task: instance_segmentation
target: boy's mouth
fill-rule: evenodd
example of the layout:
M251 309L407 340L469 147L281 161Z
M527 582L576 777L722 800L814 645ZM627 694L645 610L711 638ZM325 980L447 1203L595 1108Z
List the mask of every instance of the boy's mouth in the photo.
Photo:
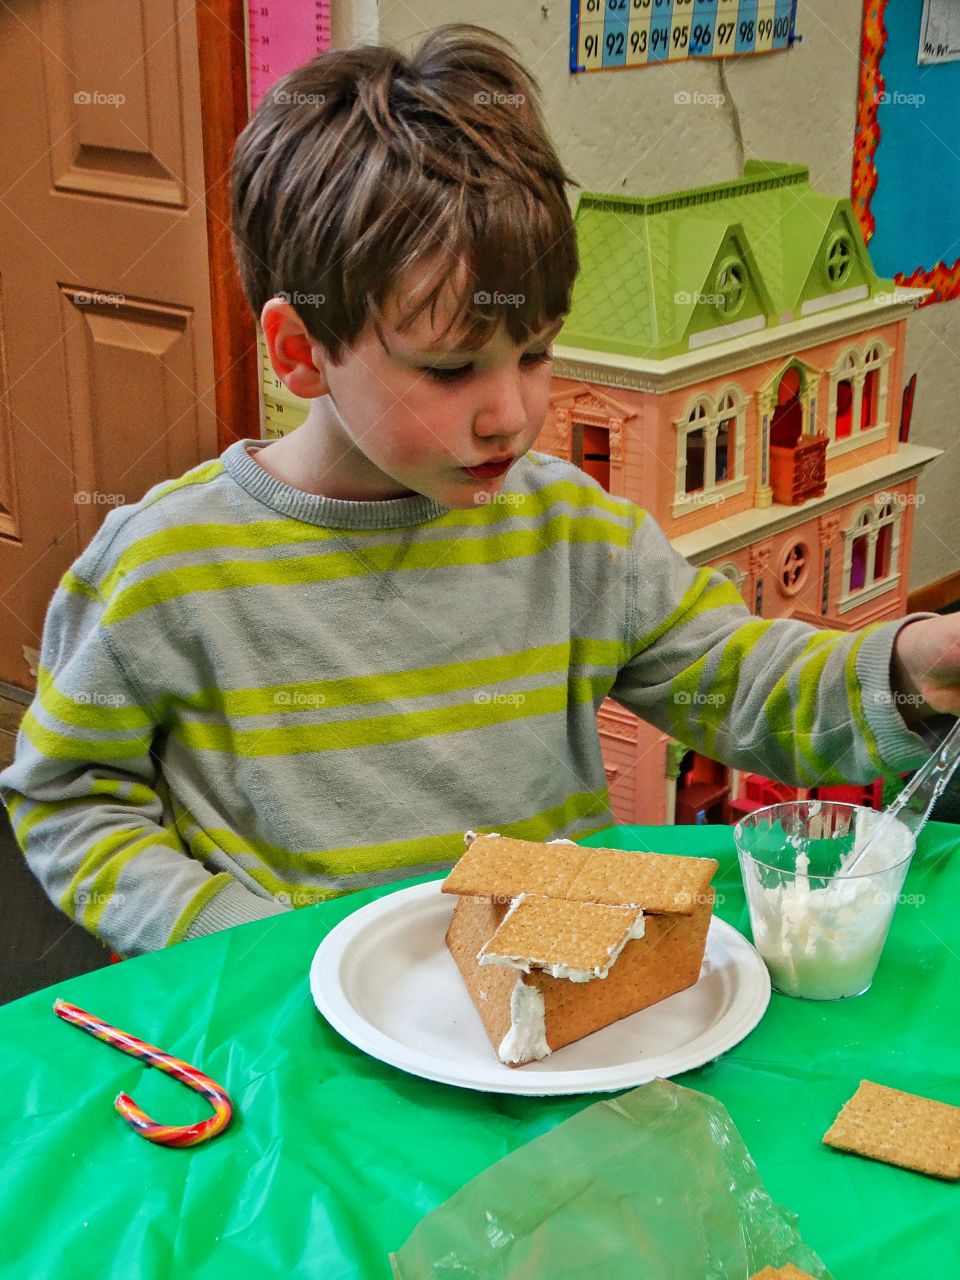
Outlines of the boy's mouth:
M460 469L468 476L475 479L487 479L499 477L504 474L516 460L514 456L510 456L497 462L488 463L478 467Z

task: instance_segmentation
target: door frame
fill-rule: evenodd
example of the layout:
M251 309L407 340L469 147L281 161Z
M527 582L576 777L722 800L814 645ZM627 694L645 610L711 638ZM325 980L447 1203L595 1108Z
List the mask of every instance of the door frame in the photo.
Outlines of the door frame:
M260 375L256 323L241 287L232 250L230 230L230 167L235 141L249 119L248 58L244 0L201 0L196 9L199 62L201 131L203 143L213 352L218 446L221 452L239 438L260 438Z

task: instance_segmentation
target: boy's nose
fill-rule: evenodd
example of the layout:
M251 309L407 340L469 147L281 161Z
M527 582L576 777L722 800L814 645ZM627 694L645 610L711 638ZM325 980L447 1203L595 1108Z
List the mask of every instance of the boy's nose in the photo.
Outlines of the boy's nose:
M483 437L500 436L512 437L522 432L526 425L527 417L526 411L518 382L508 379L497 383L489 392L480 411L475 416L474 427L476 434Z

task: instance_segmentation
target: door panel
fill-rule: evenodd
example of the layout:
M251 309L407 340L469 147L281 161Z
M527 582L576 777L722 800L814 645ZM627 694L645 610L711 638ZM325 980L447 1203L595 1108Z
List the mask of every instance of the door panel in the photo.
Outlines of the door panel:
M0 680L28 689L34 684L23 650L39 648L44 612L60 576L95 532L108 509L218 453L196 15L188 0L142 0L119 5L100 0L71 5L64 0L22 0L14 6L0 6L0 70L17 92L4 95L0 146Z

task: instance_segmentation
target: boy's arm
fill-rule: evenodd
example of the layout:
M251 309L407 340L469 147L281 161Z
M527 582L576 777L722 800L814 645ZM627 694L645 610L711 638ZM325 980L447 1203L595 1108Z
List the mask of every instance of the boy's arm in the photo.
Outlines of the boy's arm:
M38 674L38 690L19 730L14 762L0 774L0 797L9 809L12 826L29 865L52 901L74 920L125 956L154 950L189 937L276 914L288 909L271 898L258 896L227 873L211 874L186 848L161 797L166 791L150 752L159 717L113 652L108 627L100 625L105 604L96 589L71 569L59 585L45 620Z
M891 684L891 657L897 632L922 614L849 632L821 629L793 619L762 619L751 615L734 584L715 571L693 567L675 550L652 518L645 516L633 542L626 660L609 695L681 742L728 765L806 787L869 782L879 775L893 776L915 768L929 753L923 738L906 726Z

